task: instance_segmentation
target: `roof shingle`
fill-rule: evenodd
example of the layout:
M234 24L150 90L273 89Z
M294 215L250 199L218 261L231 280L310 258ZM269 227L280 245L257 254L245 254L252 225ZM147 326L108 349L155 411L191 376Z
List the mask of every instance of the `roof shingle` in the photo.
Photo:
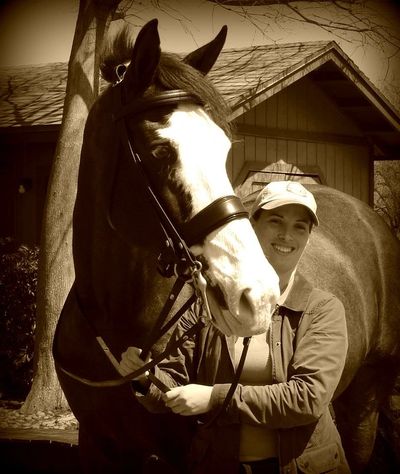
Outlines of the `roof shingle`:
M54 63L44 65L5 67L0 69L0 127L57 124L61 122L63 105L67 78L67 63Z
M387 109L394 118L394 122L400 124L400 118L385 98L370 82L343 52L335 42L318 41L313 42L265 45L245 48L223 50L209 76L228 102L232 109L232 119L238 116L296 80L330 60L334 60L339 68L353 71L355 75L353 81L365 84L367 92L376 98L376 103ZM67 79L67 63L54 63L42 65L9 67L0 68L0 128L39 125L52 125L61 123L64 98ZM102 88L106 85L102 81Z

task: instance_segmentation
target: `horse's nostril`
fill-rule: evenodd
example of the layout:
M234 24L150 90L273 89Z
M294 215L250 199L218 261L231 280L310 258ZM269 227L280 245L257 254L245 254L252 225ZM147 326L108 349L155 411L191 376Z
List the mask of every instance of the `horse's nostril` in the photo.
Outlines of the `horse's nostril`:
M254 312L254 306L251 301L249 295L249 290L247 289L245 290L244 290L240 298L239 304L239 308L240 314L253 314Z
M216 286L212 286L213 294L214 297L218 305L221 309L228 310L228 306L226 300L222 291L220 287L218 285Z

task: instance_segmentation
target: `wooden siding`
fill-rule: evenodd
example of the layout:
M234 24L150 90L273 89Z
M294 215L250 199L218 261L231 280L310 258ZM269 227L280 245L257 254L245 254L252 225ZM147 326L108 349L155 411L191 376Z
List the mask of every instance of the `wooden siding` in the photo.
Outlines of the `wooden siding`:
M40 226L44 204L48 178L55 144L49 143L27 143L2 144L2 152L0 160L0 201L7 204L2 208L2 217L0 221L0 235L13 237L22 243L29 244L39 243L40 234Z
M369 147L364 143L362 134L352 122L338 110L330 100L309 78L305 77L247 112L236 120L238 130L246 130L243 134L236 133L228 161L227 169L232 182L236 184L245 162L258 163L267 166L273 163L283 162L294 165L301 170L306 171L320 169L322 180L328 185L352 195L368 203L370 202L370 168ZM263 129L266 136L260 136Z

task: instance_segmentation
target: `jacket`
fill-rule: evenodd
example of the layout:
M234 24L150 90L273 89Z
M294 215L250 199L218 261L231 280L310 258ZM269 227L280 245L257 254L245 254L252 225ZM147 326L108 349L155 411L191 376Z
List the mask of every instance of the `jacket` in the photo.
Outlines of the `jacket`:
M273 385L251 386L238 385L225 411L219 414L214 423L207 427L206 422L223 403L234 375L234 346L237 339L234 335L227 337L212 325L207 326L155 369L155 375L170 387L192 383L213 386L211 401L212 409L203 420L198 420L189 458L189 472L194 473L239 473L239 461L240 423L265 424L276 430L278 438L280 472L287 474L302 472L312 474L331 472L350 473L339 435L332 418L329 406L343 370L348 346L344 307L340 301L330 293L314 288L301 275L296 274L293 285L284 304L276 307L272 317L269 340L273 371ZM159 412L165 409L160 391L152 384L146 395L138 399L151 411ZM178 337L197 320L194 311L188 311L178 324L173 337Z

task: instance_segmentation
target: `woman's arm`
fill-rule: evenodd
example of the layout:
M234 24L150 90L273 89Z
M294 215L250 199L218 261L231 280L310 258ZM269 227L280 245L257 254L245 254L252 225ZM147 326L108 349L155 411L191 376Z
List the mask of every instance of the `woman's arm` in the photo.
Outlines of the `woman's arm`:
M221 415L220 422L233 423L265 424L274 429L279 428L286 428L310 423L316 421L327 408L338 384L344 367L348 344L344 307L338 299L333 296L320 304L314 313L305 314L303 318L311 318L309 325L303 336L298 340L292 360L290 364L287 382L263 386L238 386L225 414ZM221 405L229 389L229 384L214 385L211 402L213 407Z

